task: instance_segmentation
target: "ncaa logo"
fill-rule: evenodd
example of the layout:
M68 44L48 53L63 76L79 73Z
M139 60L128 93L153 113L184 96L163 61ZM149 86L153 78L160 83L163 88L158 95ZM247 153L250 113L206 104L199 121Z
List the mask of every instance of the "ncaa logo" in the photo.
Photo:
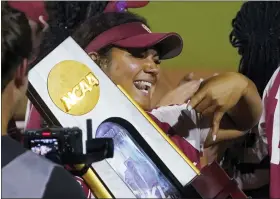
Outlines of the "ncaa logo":
M55 105L62 111L68 114L76 116L80 116L85 114L91 111L96 105L99 99L100 93L99 81L98 80L87 66L77 61L71 60L66 60L61 62L60 62L53 67L48 75L47 84L49 95Z

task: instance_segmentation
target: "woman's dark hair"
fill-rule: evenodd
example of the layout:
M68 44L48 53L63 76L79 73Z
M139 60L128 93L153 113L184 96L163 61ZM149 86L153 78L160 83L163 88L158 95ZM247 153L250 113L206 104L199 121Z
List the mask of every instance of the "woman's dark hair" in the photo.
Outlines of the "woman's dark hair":
M41 49L41 54L46 54L46 52L50 52L52 50L64 40L73 33L77 26L78 26L89 17L101 15L106 7L109 1L51 1L46 1L46 7L49 17L48 23L50 28L46 33L42 42Z
M238 51L241 56L239 72L251 79L256 85L261 96L262 95L266 85L274 72L280 64L280 2L274 1L261 1L259 2L248 2L244 3L234 19L233 18L232 25L233 29L230 35L230 41L233 47L238 48Z
M31 29L28 20L25 15L25 14L12 8L8 6L7 2L1 1L1 18L2 16L1 25L1 72L2 70L1 79L1 91L2 93L9 82L13 79L15 71L20 64L24 58L30 58L32 51L32 40Z
M144 24L148 27L150 27L149 26L145 18L142 17L130 12L112 12L110 13L104 13L100 15L97 17L92 17L87 20L82 24L77 29L73 34L72 36L75 41L83 48L85 48L93 39L107 30L108 30L116 26L127 23L136 22L140 22ZM98 53L103 52L107 50L101 49L102 50Z

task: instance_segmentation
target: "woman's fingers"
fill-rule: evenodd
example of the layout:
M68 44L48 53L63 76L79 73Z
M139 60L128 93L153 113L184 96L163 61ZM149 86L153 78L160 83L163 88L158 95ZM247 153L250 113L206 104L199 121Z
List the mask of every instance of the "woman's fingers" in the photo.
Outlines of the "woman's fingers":
M210 106L203 110L201 113L203 116L209 116L214 114L217 108L217 106L215 105L211 105L213 106Z
M189 111L195 108L196 108L197 105L205 98L207 93L206 94L206 89L203 88L201 89L192 97L191 98L189 103L187 107L187 108Z
M219 130L220 122L224 114L225 113L221 111L217 111L214 113L213 122L212 133L213 141L215 141L217 137L218 132Z
M199 113L202 113L203 111L211 106L212 106L212 100L206 97L201 101L200 101L194 109Z

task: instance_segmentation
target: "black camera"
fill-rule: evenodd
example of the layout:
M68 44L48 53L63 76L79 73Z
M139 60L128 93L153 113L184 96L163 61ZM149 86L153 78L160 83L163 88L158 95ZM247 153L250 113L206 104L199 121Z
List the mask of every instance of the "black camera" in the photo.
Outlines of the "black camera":
M92 139L91 120L87 120L87 129L86 154L83 154L83 135L82 130L77 127L69 128L47 128L32 130L25 131L24 136L24 147L29 149L38 154L44 156L49 159L59 164L90 164L94 162L100 161L104 159L113 157L114 151L114 146L112 138L98 138Z
M82 133L82 132L79 128L73 127L75 128L46 128L37 130L33 130L25 131L24 136L24 146L27 148L31 149L31 150L39 155L45 155L51 152L55 152L61 155L64 154L79 154L77 155L83 154Z

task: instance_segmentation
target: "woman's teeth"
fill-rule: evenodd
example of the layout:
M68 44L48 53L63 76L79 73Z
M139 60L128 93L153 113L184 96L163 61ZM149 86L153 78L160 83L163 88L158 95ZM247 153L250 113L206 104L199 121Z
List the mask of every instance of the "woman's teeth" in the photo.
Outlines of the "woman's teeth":
M142 81L134 81L134 83L135 87L145 93L148 93L150 88L151 88L152 84L150 82Z

